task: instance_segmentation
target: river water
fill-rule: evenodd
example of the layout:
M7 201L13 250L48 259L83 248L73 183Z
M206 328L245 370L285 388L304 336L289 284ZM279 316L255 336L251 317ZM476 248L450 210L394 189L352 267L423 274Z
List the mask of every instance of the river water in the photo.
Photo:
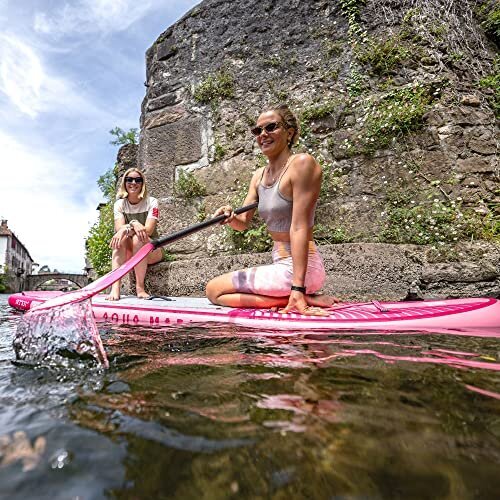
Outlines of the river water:
M159 498L386 499L486 499L499 497L500 443L500 344L498 338L457 337L450 335L320 335L304 332L293 337L225 325L161 328L99 326L111 367L105 372L89 361L77 361L65 368L32 368L14 364L12 339L21 314L9 309L6 295L0 295L0 498L17 499L154 499Z

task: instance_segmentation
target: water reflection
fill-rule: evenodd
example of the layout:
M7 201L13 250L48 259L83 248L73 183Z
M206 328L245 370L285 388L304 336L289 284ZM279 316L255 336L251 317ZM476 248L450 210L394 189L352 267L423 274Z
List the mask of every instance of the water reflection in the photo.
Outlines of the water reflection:
M19 452L0 466L0 494L15 498L41 492L40 496L67 498L79 495L85 498L389 498L496 498L500 455L498 339L409 333L391 335L342 332L342 336L304 332L300 334L260 332L224 325L162 328L101 327L100 331L111 363L109 372L76 368L67 371L30 369L11 366L12 352L0 343L0 426L4 447L10 445L16 432L25 432L21 447L35 466L27 471Z

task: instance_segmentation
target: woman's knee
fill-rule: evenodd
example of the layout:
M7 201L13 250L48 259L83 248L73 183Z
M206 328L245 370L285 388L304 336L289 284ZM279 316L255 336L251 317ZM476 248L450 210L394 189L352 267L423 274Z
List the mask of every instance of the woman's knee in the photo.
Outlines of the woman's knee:
M205 292L207 297L211 302L215 304L217 299L220 295L220 290L218 286L217 285L217 278L214 278L207 283L206 286Z

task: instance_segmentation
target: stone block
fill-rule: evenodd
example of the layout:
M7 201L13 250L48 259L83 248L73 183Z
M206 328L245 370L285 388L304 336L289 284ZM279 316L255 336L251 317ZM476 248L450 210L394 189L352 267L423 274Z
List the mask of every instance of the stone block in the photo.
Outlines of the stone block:
M187 111L183 105L178 105L176 106L172 106L155 113L149 113L145 115L144 122L144 127L147 129L158 127L176 122L187 117Z
M481 264L469 262L447 262L441 263L429 264L423 267L421 277L422 281L427 283L444 281L452 283L472 283L486 281L492 281L499 277L498 270L492 265Z
M157 59L160 61L164 61L175 55L177 53L178 49L175 39L167 39L157 45Z
M463 95L461 99L460 103L464 105L475 107L479 107L481 105L481 101L478 96L474 95Z
M177 93L173 92L161 96L155 99L148 100L146 107L147 111L152 111L160 109L180 103L180 99Z
M190 118L175 123L175 124L165 126L169 128L173 140L172 144L174 156L175 165L183 165L193 163L199 160L202 155L202 121L197 118Z
M457 171L461 173L487 173L494 172L495 167L488 159L480 157L471 157L464 159L459 159L457 162Z

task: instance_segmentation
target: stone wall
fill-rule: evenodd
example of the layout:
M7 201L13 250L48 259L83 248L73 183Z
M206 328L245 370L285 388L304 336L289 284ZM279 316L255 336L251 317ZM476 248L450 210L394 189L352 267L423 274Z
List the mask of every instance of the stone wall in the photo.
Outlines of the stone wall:
M484 242L481 243L459 243L445 259L427 247L414 245L396 245L369 243L356 243L320 246L324 258L327 277L323 292L336 295L344 300L358 300L362 301L375 299L396 301L408 299L448 298L478 296L491 296L500 297L500 254L498 246ZM205 285L211 278L227 272L250 266L271 263L270 255L260 253L192 259L159 264L150 268L146 277L146 289L154 295L189 296L204 296ZM124 292L134 294L133 279L125 282Z
M147 52L147 91L142 107L139 161L154 185L168 219L162 219L162 231L170 231L197 219L199 212L209 213L218 205L235 197L243 188L260 160L247 128L266 104L286 99L302 117L306 135L300 147L310 149L335 174L328 195L322 198L318 213L319 223L331 229L342 227L355 241L373 241L383 228L388 191L402 186L420 188L422 200L439 183L439 197L457 199L480 214L499 215L497 129L487 90L479 86L480 79L491 72L494 48L484 37L472 9L474 2L450 1L445 10L439 1L395 1L389 0L360 2L358 25L365 31L357 39L339 1L287 2L263 0L258 9L248 0L230 1L206 0L166 30ZM410 89L422 84L429 93L423 127L365 154L371 138L365 122L371 101L380 107L393 95ZM205 255L228 248L223 241L194 238L178 242L173 250L179 258ZM206 188L205 196L185 203L173 188L180 169L191 171ZM382 75L375 72L373 58L391 35L405 51L398 62ZM194 98L198 86L223 74L232 80L232 97L208 96L202 104ZM420 18L411 18L417 10Z
M258 5L248 0L205 0L163 33L146 53L146 95L142 104L139 165L146 171L152 194L160 199L160 233L167 233L195 222L227 200L237 204L254 169L263 164L248 128L267 104L285 101L300 115L304 135L297 150L311 151L324 167L324 187L317 214L322 241L352 241L352 245L324 248L331 278L327 288L360 298L373 290L373 272L352 260L336 275L338 255L372 255L370 262L396 262L380 280L388 297L405 298L413 282L425 292L447 295L466 293L498 293L498 268L478 259L464 260L455 250L457 242L449 233L446 250L439 234L422 235L421 242L436 240L434 247L415 247L411 255L418 255L419 264L407 264L407 247L375 246L366 242L408 240L408 235L398 236L388 215L394 199L407 198L404 204L421 204L431 215L429 196L459 216L468 211L473 221L491 228L477 234L498 235L499 201L498 128L493 108L494 96L481 82L492 73L496 46L486 38L473 11L477 3L471 0L371 0L355 2L262 0ZM215 228L178 241L169 248L178 260L190 259L190 263L161 264L153 290L171 289L176 293L202 293L203 283L221 269L238 268L252 257L230 257L231 243L225 231ZM181 171L192 172L206 193L189 201L174 187ZM460 275L458 263L429 264L426 254L435 252L442 248L439 259L463 263L465 281L477 272L480 285L452 285ZM192 281L178 280L187 272Z

